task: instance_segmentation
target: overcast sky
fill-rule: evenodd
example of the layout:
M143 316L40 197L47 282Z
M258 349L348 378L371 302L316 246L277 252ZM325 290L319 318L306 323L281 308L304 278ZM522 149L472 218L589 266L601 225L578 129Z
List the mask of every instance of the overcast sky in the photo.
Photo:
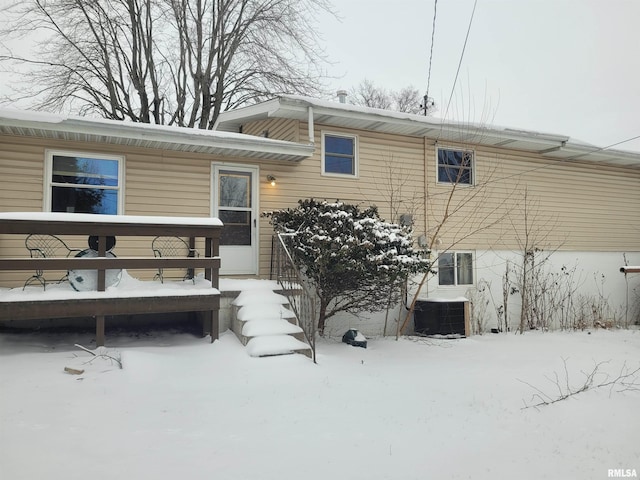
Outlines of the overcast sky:
M438 110L435 115L461 121L485 122L497 125L565 135L603 147L640 135L640 0L478 0L452 101L447 109L475 0L438 0L429 95L435 99ZM412 85L424 93L427 87L434 6L434 0L332 0L340 20L324 14L319 20L319 31L323 38L327 56L333 63L329 68L331 88L348 90L367 78L379 86L394 89ZM640 151L640 138L614 148ZM0 92L6 89L5 79L0 79Z
M600 146L606 146L640 135L640 0L478 0L453 99L446 117L455 120L493 123L497 125L565 135ZM434 0L335 0L342 21L328 18L322 20L322 30L329 58L333 59L332 74L340 77L331 84L347 90L366 78L381 86L397 89L410 84L426 92L434 6ZM429 95L435 99L440 117L445 115L474 4L474 0L438 0ZM614 148L640 151L640 138Z

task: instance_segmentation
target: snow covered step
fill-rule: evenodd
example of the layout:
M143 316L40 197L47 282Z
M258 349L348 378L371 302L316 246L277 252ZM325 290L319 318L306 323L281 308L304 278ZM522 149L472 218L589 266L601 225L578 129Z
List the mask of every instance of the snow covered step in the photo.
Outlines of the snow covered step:
M289 309L289 302L287 298L270 290L248 290L242 292L232 301L232 316L231 327L242 344L246 346L248 354L256 357L288 354L296 352L301 353L311 357L311 350L308 344L304 342L305 337L302 329L298 324L295 313Z
M281 319L295 319L296 317L295 313L280 304L255 304L251 303L240 308L237 313L237 319L241 321L245 321L276 318Z
M250 339L246 346L247 351L250 356L256 357L291 354L294 353L302 353L310 357L311 351L309 345L289 335L273 335L269 336L263 336Z
M242 307L250 305L288 305L288 300L285 296L276 293L270 290L249 290L247 291L243 291L233 300L232 304L233 306Z
M303 333L303 330L298 326L286 320L278 319L261 319L248 321L244 324L241 332L243 336L248 337L266 336L275 335L286 335Z

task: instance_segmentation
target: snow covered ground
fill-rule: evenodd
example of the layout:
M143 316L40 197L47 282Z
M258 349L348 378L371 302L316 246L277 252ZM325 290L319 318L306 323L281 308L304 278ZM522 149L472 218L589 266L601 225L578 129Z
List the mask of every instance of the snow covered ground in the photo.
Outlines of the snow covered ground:
M367 350L328 340L318 341L318 365L301 355L252 359L231 332L226 332L213 346L208 340L168 331L139 336L128 334L108 335L108 354L121 357L123 368L108 358L95 358L72 345L76 343L91 347L91 334L0 334L0 478L9 480L30 479L241 479L607 479L610 469L640 469L640 391L619 392L608 388L593 389L546 407L522 409L525 403L533 403L534 386L554 396L558 387L551 380L557 372L561 386L565 384L565 362L571 386L580 386L595 364L603 361L596 382L617 377L623 365L633 369L640 367L640 330L488 335L456 340L400 339L369 339ZM80 376L64 373L65 366L85 370Z

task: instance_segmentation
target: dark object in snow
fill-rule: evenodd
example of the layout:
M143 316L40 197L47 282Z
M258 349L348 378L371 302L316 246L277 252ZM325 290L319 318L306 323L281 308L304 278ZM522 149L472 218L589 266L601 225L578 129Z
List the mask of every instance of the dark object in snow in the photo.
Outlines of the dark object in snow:
M498 334L496 333L501 333L502 330L498 328L491 328L491 333Z
M350 329L342 336L342 342L354 346L365 348L367 348L367 341L365 336L356 329Z

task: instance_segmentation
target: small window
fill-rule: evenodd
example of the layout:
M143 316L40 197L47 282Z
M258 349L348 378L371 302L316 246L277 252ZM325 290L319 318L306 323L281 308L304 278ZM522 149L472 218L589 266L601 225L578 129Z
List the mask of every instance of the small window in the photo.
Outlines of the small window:
M122 161L121 157L99 156L57 152L49 152L48 157L49 185L48 189L50 212L87 213L115 215L121 211L121 177Z
M439 285L448 285L452 286L463 285L473 285L473 255L469 252L444 252L438 258L438 271Z
M444 149L438 148L438 183L447 183L467 185L473 185L473 152L469 151L449 149Z
M323 173L344 175L357 176L356 153L356 138L351 136L343 136L339 135L323 134Z

